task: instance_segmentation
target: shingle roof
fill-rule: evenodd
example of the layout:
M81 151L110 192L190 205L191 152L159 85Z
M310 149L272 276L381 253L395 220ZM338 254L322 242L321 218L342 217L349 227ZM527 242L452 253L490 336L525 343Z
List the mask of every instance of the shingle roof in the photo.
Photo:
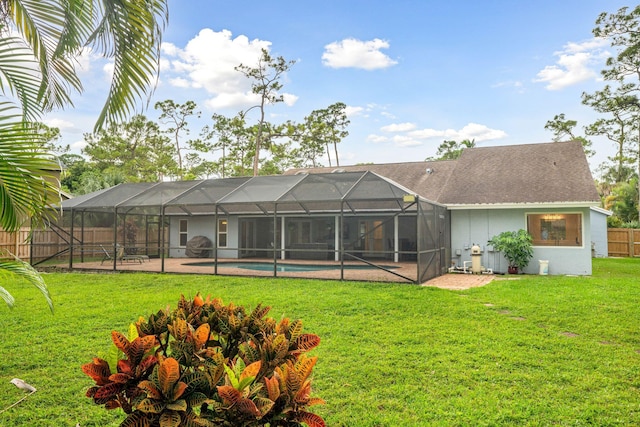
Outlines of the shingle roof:
M286 175L300 172L315 173L325 173L333 169L348 171L371 171L388 178L414 191L426 199L448 205L484 205L534 203L577 203L596 204L600 200L580 141L561 142L472 148L464 150L460 158L456 160L383 164L369 164L331 168L313 168L288 170Z
M581 143L577 141L545 143L476 148L464 150L457 162L456 168L443 190L440 202L449 205L533 203L566 203L591 202L596 203L600 201Z
M421 162L396 163L384 164L368 164L348 166L343 166L332 168L312 168L292 169L285 172L285 174L293 174L302 172L311 173L325 173L329 171L359 172L370 171L387 178L415 192L422 197L432 201L438 201L442 191L455 167L456 161L426 161Z

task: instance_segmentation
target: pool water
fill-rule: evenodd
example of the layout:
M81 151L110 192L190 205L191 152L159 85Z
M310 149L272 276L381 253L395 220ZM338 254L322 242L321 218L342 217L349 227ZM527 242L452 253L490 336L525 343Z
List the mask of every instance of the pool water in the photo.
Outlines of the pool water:
M277 272L306 272L328 270L340 270L341 266L339 264L335 265L327 264L296 264L278 263L276 269ZM267 262L218 262L218 267L237 268L258 271L274 271L274 264ZM365 265L344 265L344 270L363 270L376 269L376 267ZM198 266L214 266L214 262L195 262L185 264L183 265ZM386 266L379 266L386 269L392 269L397 267L384 265Z

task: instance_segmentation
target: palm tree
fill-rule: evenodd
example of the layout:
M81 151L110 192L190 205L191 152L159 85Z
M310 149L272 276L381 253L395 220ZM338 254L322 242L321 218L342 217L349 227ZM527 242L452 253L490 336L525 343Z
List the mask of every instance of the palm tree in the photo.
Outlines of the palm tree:
M29 220L36 226L45 224L59 202L58 184L51 173L58 166L46 151L37 124L43 115L52 110L72 106L71 97L73 92L82 92L82 85L76 70L76 60L85 48L114 60L114 71L111 86L103 108L96 122L96 130L111 122L124 121L137 107L137 102L146 97L147 103L153 91L158 72L161 36L168 19L167 0L124 1L120 0L0 0L0 227L10 232L18 229ZM53 308L49 293L40 275L27 264L10 256L4 256L0 263L0 274L17 274L37 286L44 295L51 309ZM6 289L0 287L0 295L10 307L14 301Z

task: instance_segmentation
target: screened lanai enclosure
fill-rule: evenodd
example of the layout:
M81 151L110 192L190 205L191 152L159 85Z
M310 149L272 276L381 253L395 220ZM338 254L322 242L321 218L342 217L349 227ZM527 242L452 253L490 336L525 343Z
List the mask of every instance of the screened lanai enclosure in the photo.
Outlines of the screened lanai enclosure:
M410 190L384 177L371 172L345 172L339 173L286 175L211 179L194 181L125 184L63 201L60 219L47 230L33 233L31 255L32 265L53 265L73 269L96 269L287 277L323 278L345 280L402 281L421 283L446 272L450 259L450 224L448 210L443 206L423 199Z

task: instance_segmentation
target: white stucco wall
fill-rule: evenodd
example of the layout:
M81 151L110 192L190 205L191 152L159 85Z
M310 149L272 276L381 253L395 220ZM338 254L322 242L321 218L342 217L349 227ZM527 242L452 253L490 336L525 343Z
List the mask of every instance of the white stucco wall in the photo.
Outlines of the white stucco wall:
M593 256L600 258L601 257L608 257L608 246L607 223L607 218L612 212L598 208L591 208L591 239L593 243Z
M178 247L179 239L179 219L185 219L188 221L187 234L187 240L200 235L208 237L213 242L215 242L215 234L216 230L214 217L210 216L194 216L190 217L171 217L169 238L171 247L169 253L169 257L186 257L185 252L186 248L182 248ZM228 218L228 225L227 248L238 248L238 220L236 217ZM218 258L237 258L237 250L230 250L219 247L218 252Z
M534 255L529 265L523 272L530 274L539 274L539 260L549 260L549 274L591 275L592 271L591 256L591 235L590 208L576 208L574 209L485 209L451 210L451 229L452 261L456 261L457 265L462 266L464 261L471 261L470 248L474 243L479 245L483 250L482 259L482 265L495 271L505 273L509 264L501 254L493 251L487 247L487 241L494 236L504 231L514 231L520 229L527 229L526 214L533 213L552 213L557 212L582 214L582 245L578 247L534 247Z

